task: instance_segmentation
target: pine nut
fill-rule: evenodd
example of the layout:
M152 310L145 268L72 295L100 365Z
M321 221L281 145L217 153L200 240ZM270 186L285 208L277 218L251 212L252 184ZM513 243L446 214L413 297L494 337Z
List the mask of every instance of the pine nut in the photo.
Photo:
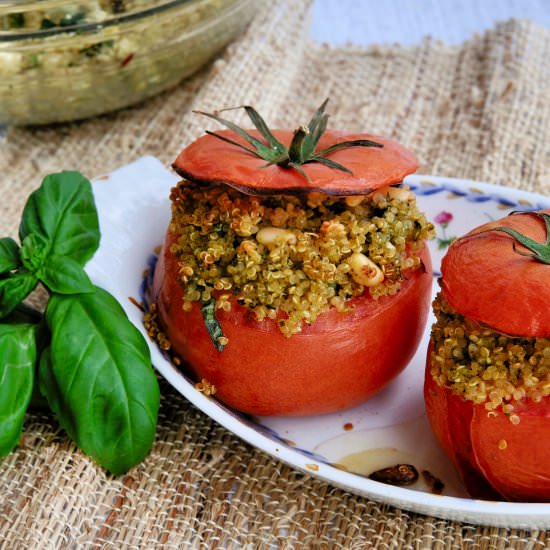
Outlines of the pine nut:
M349 207L355 207L357 206L364 200L365 196L361 195L355 195L351 196L346 196L345 199L346 205Z
M348 260L352 270L352 276L355 281L360 284L369 287L374 286L382 282L384 278L384 274L381 268L366 256L361 253L353 253Z
M257 232L256 237L257 241L269 248L275 247L278 244L284 243L293 244L297 243L295 234L288 230L274 227L264 227Z
M408 187L396 187L388 186L379 189L373 193L372 198L375 202L380 202L387 198L391 200L397 200L405 202L412 202L415 197Z

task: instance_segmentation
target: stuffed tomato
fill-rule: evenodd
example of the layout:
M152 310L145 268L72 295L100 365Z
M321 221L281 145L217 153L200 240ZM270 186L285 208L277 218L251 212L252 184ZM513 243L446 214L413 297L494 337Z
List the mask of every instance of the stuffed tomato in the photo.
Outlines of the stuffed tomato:
M550 210L531 213L518 213L480 227L452 244L442 262L441 290L434 303L436 322L432 329L426 369L425 396L427 414L438 440L462 476L469 492L475 497L524 501L550 501L550 388L550 233Z
M217 399L243 412L260 415L301 415L325 413L355 406L379 391L407 365L416 350L426 323L431 293L431 264L425 241L433 235L433 227L417 209L413 192L400 185L404 177L418 167L415 158L407 149L386 138L326 130L327 116L322 105L308 126L294 131L270 131L254 109L245 107L256 128L246 132L216 115L208 115L229 126L230 130L208 133L184 149L173 165L183 179L171 192L172 216L155 271L152 292L153 306L147 318L155 336L198 382L214 391Z

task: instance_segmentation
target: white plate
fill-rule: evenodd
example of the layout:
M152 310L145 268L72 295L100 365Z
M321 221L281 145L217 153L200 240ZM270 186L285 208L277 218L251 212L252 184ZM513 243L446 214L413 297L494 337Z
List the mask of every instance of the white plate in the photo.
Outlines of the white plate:
M418 352L407 369L383 392L362 406L335 414L306 418L252 418L235 412L198 392L192 382L166 360L154 344L150 344L153 364L174 387L198 408L247 442L299 469L350 491L374 500L413 511L449 519L499 526L522 528L550 528L550 504L481 501L468 498L452 467L435 442L425 417L422 390L427 333ZM169 191L179 178L167 171L159 161L150 157L145 157L93 183L102 234L101 247L87 267L92 279L112 293L121 303L136 326L145 334L141 320L141 312L128 300L129 296L139 298L142 276L155 247L161 243L170 216ZM436 224L438 237L431 245L434 267L437 271L446 240L462 233L488 220L501 217L514 209L550 208L550 199L504 187L463 180L426 176L410 176L406 182L416 190L419 205ZM402 488L375 482L360 474L400 462L413 463L419 470L426 469L445 483L444 495L433 495L421 486ZM347 465L347 472L337 465Z

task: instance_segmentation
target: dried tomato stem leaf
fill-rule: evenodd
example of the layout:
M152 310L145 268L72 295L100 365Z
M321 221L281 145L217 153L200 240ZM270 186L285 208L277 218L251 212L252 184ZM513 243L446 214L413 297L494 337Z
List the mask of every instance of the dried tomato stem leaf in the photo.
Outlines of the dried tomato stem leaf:
M510 214L513 215L517 215L521 214L526 215L533 215L539 218L545 223L546 235L546 243L541 243L530 238L520 233L514 229L506 227L499 227L493 229L496 231L503 232L513 237L517 242L525 247L534 254L526 254L519 251L514 244L514 249L518 254L531 256L536 260L545 264L550 265L550 215L543 212L529 212L515 211Z
M309 133L304 142L302 150L305 158L310 158L313 154L318 143L321 137L324 133L327 127L328 119L328 115L324 113L325 108L328 102L328 97L316 111L308 125Z
M328 120L328 116L324 113L327 103L328 105L329 98L326 98L316 111L313 116L309 123L308 127L311 134L314 134L319 125L322 121L324 119Z
M253 107L248 105L242 106L246 111L250 119L258 130L264 137L273 149L275 149L279 154L284 155L286 152L286 148L280 141L276 139L267 125L265 121Z
M288 150L288 155L286 160L282 159L278 164L280 166L288 166L290 163L295 164L303 164L305 161L302 151L302 147L304 140L308 134L309 131L307 127L301 126L295 130L293 137Z
M307 174L303 169L300 164L292 162L289 162L288 165L289 167L293 168L301 174L308 182L309 183L311 183L311 180Z
M339 163L336 162L330 159L323 157L315 157L315 158L307 162L314 162L312 161L318 162L327 166L330 167L352 174L352 171L347 168Z
M545 222L546 233L547 235L546 246L550 248L550 215L549 215L545 213L536 212L535 214Z
M224 125L242 137L257 149L254 153L266 160L272 160L274 156L274 153L271 148L267 146L259 140L241 128L236 124L213 113L208 113L201 111L193 111L195 112L211 118ZM242 145L235 143L237 145L242 147Z
M310 123L309 132L304 141L302 149L305 158L311 158L314 154L315 149L321 137L324 133L327 127L328 121L328 115L323 115L319 121L313 127Z
M550 243L540 243L520 233L516 230L508 227L497 227L492 229L492 231L502 232L511 236L520 244L532 252L531 256L536 260L545 264L550 265ZM517 254L521 252L516 250Z
M353 140L341 142L333 145L315 154L316 157L323 156L341 149L358 146L383 148L383 145L377 142L371 140L363 139L356 139L358 140Z
M208 131L209 130L205 131L206 134L211 135L221 140L239 147L255 155L257 155L257 151L225 136L217 133L216 132ZM273 162L271 162L267 164L273 164Z

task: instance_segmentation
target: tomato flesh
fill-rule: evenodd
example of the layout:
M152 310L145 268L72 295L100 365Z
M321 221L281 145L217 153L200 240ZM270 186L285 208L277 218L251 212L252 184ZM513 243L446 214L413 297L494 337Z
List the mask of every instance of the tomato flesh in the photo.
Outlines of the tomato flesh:
M170 244L176 237L168 232L155 270L153 296L158 308L159 320L175 351L183 360L194 377L199 380L204 378L216 387L216 398L236 409L255 415L307 415L331 412L359 404L378 392L406 366L416 351L424 330L430 305L432 280L431 263L427 248L423 250L422 259L426 269L407 273L401 289L395 296L374 300L368 295L353 299L354 310L349 313L340 313L332 309L320 315L312 325L304 327L302 331L289 337L283 336L275 320L256 321L252 312L233 301L231 311L217 310L216 316L228 341L222 353L216 350L205 326L198 303L194 303L190 311L183 311L183 289L177 278L177 260L170 251Z

